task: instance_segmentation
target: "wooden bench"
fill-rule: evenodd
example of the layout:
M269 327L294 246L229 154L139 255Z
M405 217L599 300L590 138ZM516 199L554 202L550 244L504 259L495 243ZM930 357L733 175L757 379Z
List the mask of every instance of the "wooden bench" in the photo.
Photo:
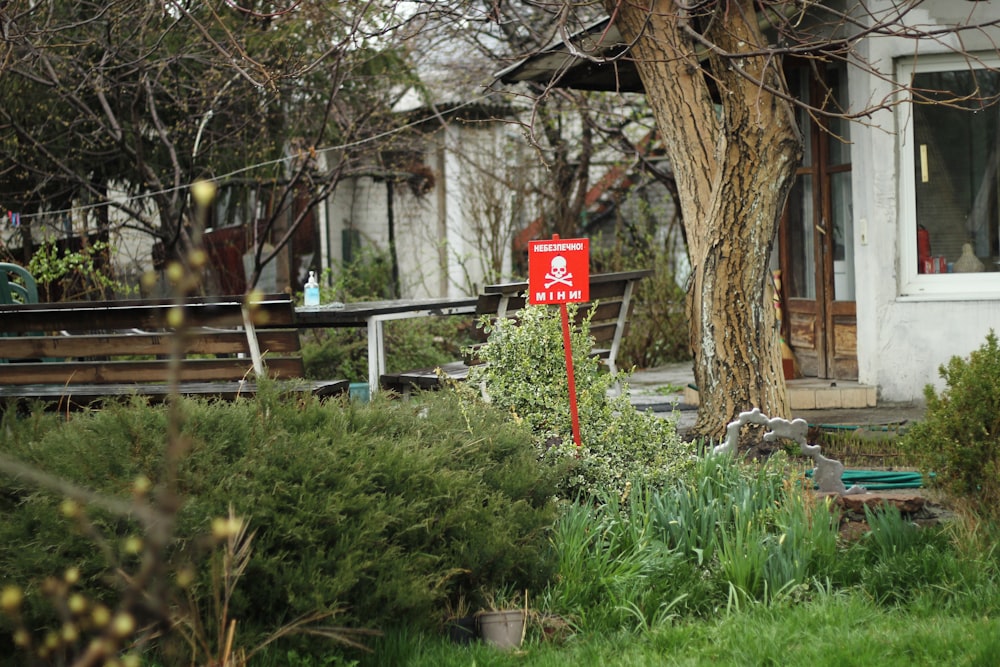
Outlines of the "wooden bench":
M651 274L652 269L590 275L590 302L580 305L577 314L578 323L593 310L589 331L596 342L591 354L603 360L612 373L617 373L617 355L623 338L627 330L635 284L643 278ZM465 380L472 364L478 363L473 357L437 366L381 375L379 383L382 388L405 394L411 389L437 389L444 380ZM482 315L493 318L516 317L526 304L527 282L516 282L486 286L478 299L476 309L476 331L482 339L486 337L477 325Z
M0 405L38 398L64 409L83 406L111 398L138 395L161 401L172 393L171 381L176 380L179 394L211 396L229 399L256 393L255 378L266 375L281 381L289 390L307 391L321 397L347 392L348 380L305 381L293 303L287 295L275 295L246 306L242 297L188 298L180 306L169 300L136 300L0 305Z

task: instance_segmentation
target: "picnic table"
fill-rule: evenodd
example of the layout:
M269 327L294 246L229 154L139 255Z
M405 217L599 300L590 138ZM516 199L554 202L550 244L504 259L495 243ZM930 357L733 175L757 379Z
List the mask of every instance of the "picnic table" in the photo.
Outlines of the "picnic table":
M404 299L346 303L322 304L318 306L300 306L295 309L296 326L303 328L365 327L367 331L368 357L368 378L369 390L373 395L379 388L379 378L386 372L386 358L384 344L384 322L391 320L408 319L431 316L466 315L476 313L477 297L458 297L454 298Z

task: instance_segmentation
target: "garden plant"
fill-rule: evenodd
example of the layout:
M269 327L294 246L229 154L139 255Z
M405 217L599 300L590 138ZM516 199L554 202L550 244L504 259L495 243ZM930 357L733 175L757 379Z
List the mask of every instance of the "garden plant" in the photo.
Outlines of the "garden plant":
M927 407L925 419L910 429L903 440L903 446L918 455L925 472L935 474L927 479L972 506L976 512L995 518L1000 517L1000 393L996 390L1000 383L1000 346L995 332L991 330L982 346L965 358L956 356L938 370L947 387L939 394L932 385L927 385L924 391Z
M25 653L15 653L13 643L29 643L36 652L52 641L52 663L86 651L97 607L114 610L146 564L148 529L135 516L156 507L174 524L174 537L158 563L165 609L132 602L120 609L154 625L146 628L137 620L133 638L174 664L205 660L200 644L180 641L179 632L158 636L167 627L203 627L209 637L225 636L212 624L218 621L219 559L228 559L232 577L238 545L229 543L245 527L248 553L226 603L226 618L236 619L239 646L256 646L277 628L317 613L336 611L332 624L345 629L380 629L405 624L426 630L436 628L448 595L509 584L538 589L553 567L546 536L556 514L551 469L536 465L523 430L492 410L459 405L452 395L424 404L297 401L275 392L229 403L181 400L179 437L188 449L171 482L163 471L170 410L138 401L72 416L35 412L26 418L9 411L4 417L3 459L19 461L61 482L54 489L41 489L18 474L3 475L0 569L9 605L2 655L14 655L12 664L23 664ZM176 514L170 517L162 503L167 488L175 482L178 498ZM66 501L80 487L112 502ZM68 600L84 595L78 614ZM24 594L15 606L15 590Z
M517 327L495 326L482 353L489 362L466 386L401 400L379 395L370 403L302 398L267 387L256 397L229 403L186 399L159 406L137 400L76 413L54 413L33 405L5 412L0 423L0 663L14 665L248 665L298 667L329 665L410 665L991 664L1000 651L1000 557L993 518L972 501L949 522L920 527L890 508L867 511L868 532L854 540L841 537L836 506L813 494L801 461L780 451L762 462L704 454L712 448L682 441L668 421L635 411L627 401L628 373L612 377L578 351L590 349L585 323L574 335L583 443L578 449L570 437L557 312L531 308ZM449 614L466 613L504 596L528 601L531 614L524 645L506 653L482 643L453 644L444 632ZM966 380L983 387L997 380L992 334L984 350L953 366L947 400L931 406L930 417L950 417Z
M485 363L471 367L467 383L456 388L467 401L475 404L484 393L491 404L531 430L540 458L570 466L572 473L561 481L564 497L592 496L603 491L623 493L628 484L639 483L657 486L683 475L693 460L694 447L679 437L673 423L636 410L629 401L627 371L611 374L589 353L593 346L587 317L572 329L571 342L581 438L580 447L573 441L567 372L559 308L539 305L526 307L517 319L483 320L479 323L489 335L487 342L475 351ZM570 321L576 321L577 305L567 305Z

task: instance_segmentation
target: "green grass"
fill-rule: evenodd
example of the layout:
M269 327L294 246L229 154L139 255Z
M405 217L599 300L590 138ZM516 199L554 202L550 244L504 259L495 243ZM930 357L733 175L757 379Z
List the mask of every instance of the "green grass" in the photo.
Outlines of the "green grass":
M678 622L648 633L597 633L574 636L561 645L530 639L520 651L505 653L480 643L466 647L454 645L439 637L405 633L390 633L378 642L374 653L360 661L361 667L383 665L416 667L525 666L539 667L620 666L770 665L815 667L830 666L995 665L1000 651L1000 619L902 608L880 608L860 594L833 594L797 606L761 607L698 621Z

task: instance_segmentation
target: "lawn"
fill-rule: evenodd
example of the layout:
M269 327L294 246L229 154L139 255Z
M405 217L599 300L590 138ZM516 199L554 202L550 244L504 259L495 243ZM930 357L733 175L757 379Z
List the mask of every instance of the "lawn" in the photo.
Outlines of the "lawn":
M558 645L528 641L523 650L505 654L487 646L457 647L435 637L393 636L379 643L376 652L361 665L407 665L411 667L466 667L470 665L552 667L599 665L610 667L729 665L737 666L770 665L816 667L946 665L996 665L1000 649L1000 620L972 614L958 615L928 609L882 608L858 595L836 594L804 604L774 608L759 608L720 613L718 618L699 621L678 620L659 628L641 632L610 632L598 635L574 637Z

